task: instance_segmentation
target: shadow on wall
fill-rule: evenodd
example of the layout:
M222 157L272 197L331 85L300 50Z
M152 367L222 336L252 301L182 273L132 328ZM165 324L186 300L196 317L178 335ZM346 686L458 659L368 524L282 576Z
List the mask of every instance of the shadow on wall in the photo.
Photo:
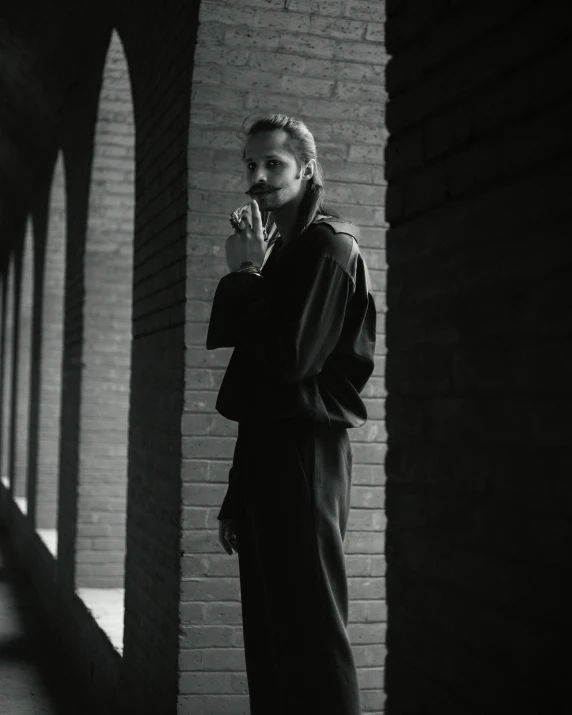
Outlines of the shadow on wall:
M0 604L0 618L6 621L0 637L0 669L3 685L10 684L0 695L2 712L11 715L22 711L31 702L22 699L22 694L33 690L35 704L42 708L41 712L49 712L55 715L89 715L93 712L90 705L90 696L76 685L74 679L61 677L62 661L54 656L54 639L48 628L42 613L42 606L29 581L22 572L18 557L8 543L7 532L0 528L0 584L2 588Z

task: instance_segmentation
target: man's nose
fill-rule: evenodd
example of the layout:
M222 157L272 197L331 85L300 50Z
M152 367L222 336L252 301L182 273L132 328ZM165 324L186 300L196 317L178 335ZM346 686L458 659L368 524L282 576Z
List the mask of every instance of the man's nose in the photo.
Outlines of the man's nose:
M253 183L266 183L266 178L264 169L256 169L253 175L252 180L253 178Z

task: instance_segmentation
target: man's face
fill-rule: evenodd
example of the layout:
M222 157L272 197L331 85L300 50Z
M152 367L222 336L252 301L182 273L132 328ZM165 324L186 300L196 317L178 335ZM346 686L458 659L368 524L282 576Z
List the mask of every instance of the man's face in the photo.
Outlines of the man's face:
M273 130L258 133L248 138L245 147L245 163L248 188L259 204L261 211L271 211L291 202L297 203L305 190L307 182L303 179L295 157L288 145L289 135L283 130Z

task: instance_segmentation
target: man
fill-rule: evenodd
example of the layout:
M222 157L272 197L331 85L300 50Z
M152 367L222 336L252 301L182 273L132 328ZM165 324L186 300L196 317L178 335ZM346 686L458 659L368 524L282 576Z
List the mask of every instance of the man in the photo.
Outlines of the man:
M368 416L360 395L374 368L376 314L368 272L359 251L357 227L334 216L323 207L324 189L314 138L301 121L278 114L256 121L247 133L243 157L251 202L250 209L225 244L229 273L222 278L215 292L206 348L235 347L217 398L217 411L239 425L228 490L219 515L219 538L227 553L238 552L246 665L252 715L361 715L356 669L347 633L348 597L343 545L350 505L352 454L347 428L363 426Z

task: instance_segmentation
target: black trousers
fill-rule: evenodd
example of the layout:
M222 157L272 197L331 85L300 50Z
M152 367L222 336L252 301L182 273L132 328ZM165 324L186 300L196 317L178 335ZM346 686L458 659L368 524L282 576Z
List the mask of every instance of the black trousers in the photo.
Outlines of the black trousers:
M350 506L352 454L347 429L305 422L284 421L268 425L260 424L240 424L233 465L233 485L237 532L245 655L250 699L251 715L361 715L356 668L347 632L348 614L348 593L343 546Z

